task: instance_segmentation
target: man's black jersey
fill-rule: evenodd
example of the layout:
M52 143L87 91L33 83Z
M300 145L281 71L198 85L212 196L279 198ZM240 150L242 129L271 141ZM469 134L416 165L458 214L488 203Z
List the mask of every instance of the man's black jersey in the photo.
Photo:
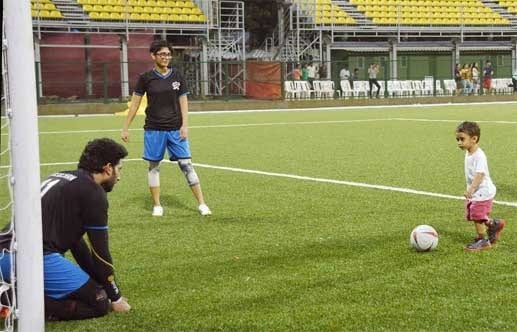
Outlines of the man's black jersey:
M116 301L121 297L120 292L114 280L114 270L109 250L108 235L108 202L106 193L101 185L97 184L89 172L82 170L55 173L42 182L41 187L42 231L44 254L55 253L63 254L70 249L78 264L93 279L103 286L111 300ZM7 249L12 236L8 233L0 236L1 249ZM88 246L82 237L86 232L90 245Z
M175 68L170 68L167 74L163 75L154 69L140 75L139 79L135 88L135 94L141 96L147 93L147 99L148 105L145 111L146 117L144 129L149 130L179 130L182 124L182 118L179 101L179 97L188 94L188 90L186 82L181 74Z
M43 248L45 253L54 252L64 253L69 250L80 240L87 230L107 230L107 220L108 202L106 193L102 187L94 181L92 175L82 170L58 173L49 176L41 185L41 198L42 216Z

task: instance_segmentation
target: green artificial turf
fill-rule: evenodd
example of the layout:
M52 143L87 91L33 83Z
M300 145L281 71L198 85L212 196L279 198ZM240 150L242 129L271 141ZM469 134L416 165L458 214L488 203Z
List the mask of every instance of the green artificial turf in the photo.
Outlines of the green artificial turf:
M212 216L201 217L183 176L175 164L163 163L161 169L162 203L166 212L162 218L151 218L152 205L147 185L147 164L139 159L142 152L142 117L137 117L132 127L128 161L124 162L121 181L110 195L110 244L119 284L133 309L127 314L112 313L102 318L76 322L46 323L46 331L517 331L517 207L495 204L492 215L507 218L507 227L493 249L477 253L465 252L462 247L474 237L474 226L463 221L463 201L284 176L297 176L403 188L461 197L465 187L463 164L465 153L456 147L454 129L462 120L478 120L481 127L481 146L487 154L491 175L498 189L496 200L517 204L517 104L348 110L211 114L191 114L190 119L190 140L193 158ZM41 164L71 162L67 165L43 165L41 175L75 167L82 148L89 139L106 136L118 139L123 117L75 117L71 118L40 118L39 123ZM417 253L409 248L409 232L418 224L430 224L440 233L438 249L429 253ZM0 199L7 200L6 185L1 183ZM242 170L269 172L273 174L246 173ZM203 165L227 167L234 169L207 168ZM83 133L62 133L68 131L89 130Z

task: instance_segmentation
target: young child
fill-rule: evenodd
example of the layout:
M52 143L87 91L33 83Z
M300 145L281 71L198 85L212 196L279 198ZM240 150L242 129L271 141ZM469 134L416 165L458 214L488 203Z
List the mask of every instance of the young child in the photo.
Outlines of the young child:
M478 251L490 248L499 238L501 233L505 226L505 221L502 219L490 219L489 217L492 207L492 202L496 192L496 188L490 177L486 155L479 146L480 133L480 129L477 123L467 121L460 124L456 130L456 138L459 149L466 150L465 159L465 173L467 188L464 194L466 199L465 204L466 220L474 222L477 236L473 242L465 246L465 250L472 251Z

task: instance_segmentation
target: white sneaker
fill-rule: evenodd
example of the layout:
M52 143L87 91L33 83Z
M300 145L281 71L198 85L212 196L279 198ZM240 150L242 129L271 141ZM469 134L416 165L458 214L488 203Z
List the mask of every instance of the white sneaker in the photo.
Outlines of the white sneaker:
M211 215L212 213L208 206L205 204L200 204L198 208L200 214L203 216Z
M153 209L152 216L159 217L163 216L163 207L161 206L154 206Z

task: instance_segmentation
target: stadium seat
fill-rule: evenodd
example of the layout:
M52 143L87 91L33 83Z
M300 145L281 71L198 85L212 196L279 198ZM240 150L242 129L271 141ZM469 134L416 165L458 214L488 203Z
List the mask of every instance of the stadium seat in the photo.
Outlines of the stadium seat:
M135 21L137 21L141 20L140 14L139 14L135 12L134 12L130 14L130 20Z
M123 20L124 18L122 14L121 13L113 12L109 14L111 15L110 16L111 20Z
M390 17L397 18L397 13L400 13L402 23L410 25L456 25L462 23L469 25L492 25L496 24L507 25L511 23L508 20L502 17L499 13L484 5L481 1L475 0L349 0L354 5L376 24L389 24L391 20L374 19L377 18Z

